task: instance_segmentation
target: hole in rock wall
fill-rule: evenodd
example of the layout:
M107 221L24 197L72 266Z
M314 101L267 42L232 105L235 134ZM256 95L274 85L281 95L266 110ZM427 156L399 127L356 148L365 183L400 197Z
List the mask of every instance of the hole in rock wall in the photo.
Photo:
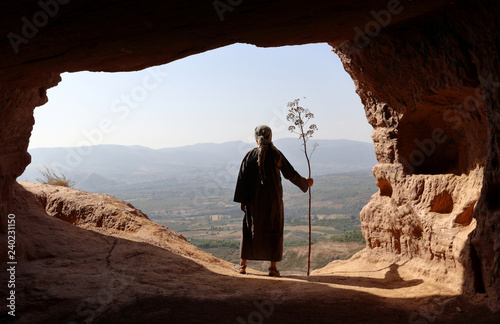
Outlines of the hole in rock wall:
M455 218L454 222L457 224L463 225L464 226L468 226L471 222L473 218L473 213L476 202L475 202L468 207L460 214Z
M383 196L392 197L393 190L391 185L389 181L386 179L382 178L378 178L376 181L376 185L378 186L380 191L380 195Z
M401 120L398 129L398 157L404 168L405 174L453 174L458 175L467 174L479 165L485 165L486 149L484 144L487 139L488 130L482 121L484 117L484 109L479 99L471 95L466 97L461 103L459 98L458 103L445 108L441 106L430 109L423 106L416 111L406 114ZM470 102L474 102L473 106Z
M460 174L468 172L466 162L464 143L458 139L465 135L456 132L443 123L439 123L440 115L424 114L411 114L402 119L399 127L398 144L399 159L403 165L404 169L407 174L448 174L446 173Z
M451 213L453 210L454 205L453 200L449 192L445 191L440 194L434 197L434 199L431 205L431 212L441 213L444 214Z

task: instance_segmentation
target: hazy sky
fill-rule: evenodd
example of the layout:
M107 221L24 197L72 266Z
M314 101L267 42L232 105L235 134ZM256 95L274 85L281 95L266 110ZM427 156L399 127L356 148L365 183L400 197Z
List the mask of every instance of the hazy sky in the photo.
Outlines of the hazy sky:
M35 124L29 147L67 147L102 144L138 145L154 148L181 146L198 143L213 142L218 143L237 140L253 141L253 130L257 125L266 124L273 127L273 138L296 137L287 130L286 111L288 102L301 97L301 104L315 114L315 122L319 129L314 137L320 139L348 139L370 142L371 126L367 123L361 102L355 91L353 82L343 68L338 57L327 44L315 44L274 48L259 48L249 45L237 44L192 56L164 65L136 72L110 73L83 72L62 74L62 83L48 91L49 103L35 109Z

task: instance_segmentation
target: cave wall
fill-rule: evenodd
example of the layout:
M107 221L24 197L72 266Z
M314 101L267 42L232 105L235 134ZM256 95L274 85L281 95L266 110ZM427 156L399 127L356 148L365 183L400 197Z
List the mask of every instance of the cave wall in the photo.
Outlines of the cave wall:
M499 23L488 13L499 12L499 3L465 2L419 20L388 27L375 37L333 45L356 84L358 93L363 101L368 121L374 128L372 135L379 164L372 169L380 190L361 211L362 229L368 245L365 253L373 258L412 262L421 273L467 292L489 293L491 307L499 309L500 239L499 207L500 203L498 154L499 150L498 95L500 87L499 62Z
M46 89L56 85L60 80L59 74L46 74L43 82L25 87L7 83L0 85L0 137L1 141L0 152L0 209L2 220L0 223L0 229L2 233L6 233L6 217L13 209L12 202L13 188L13 184L18 177L24 172L25 168L31 161L31 157L27 151L32 129L35 122L33 112L35 107L45 104L48 100L46 93Z
M37 2L20 0L0 4L2 18L0 48L0 191L1 232L5 232L6 215L12 210L12 185L30 161L27 149L33 122L33 109L47 102L45 91L60 81L59 73L70 71L131 71L169 62L193 54L237 42L266 46L294 45L315 42L329 42L341 58L348 73L352 76L364 105L368 121L374 128L373 137L378 163L373 170L379 191L361 213L363 233L367 241L365 257L410 261L423 274L452 285L458 281L466 292L488 293L492 307L497 307L500 294L500 232L499 228L500 196L500 152L498 95L500 41L498 24L494 20L500 14L499 3L492 1L450 1L438 0L402 1L393 0L319 1L201 1L187 0L182 2L109 0L97 2L78 0L48 0Z

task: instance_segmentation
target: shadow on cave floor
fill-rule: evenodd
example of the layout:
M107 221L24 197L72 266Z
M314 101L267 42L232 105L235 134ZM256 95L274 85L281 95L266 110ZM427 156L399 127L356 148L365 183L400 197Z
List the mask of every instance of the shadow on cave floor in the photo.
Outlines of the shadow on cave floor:
M499 323L488 315L487 309L477 309L483 314L460 312L455 308L468 309L466 301L455 299L445 304L439 297L425 298L383 297L367 292L353 290L346 287L333 287L328 284L337 280L331 276L313 276L310 281L299 278L270 278L216 273L187 258L146 243L140 243L93 233L94 239L103 239L110 244L103 244L103 255L98 251L91 251L95 255L71 264L67 262L59 263L56 257L41 261L40 266L26 272L19 282L25 287L20 306L18 323L231 323L431 323L468 323L477 318L482 323ZM384 279L354 277L348 285L359 285L359 281L368 280L360 285L368 287L380 287ZM83 229L74 228L84 233Z
M405 264L399 265L394 263L384 269L365 271L358 271L355 273L362 273L366 272L375 273L383 270L388 269L383 278L374 278L366 276L351 276L351 272L346 272L347 276L337 275L335 273L331 274L315 275L313 274L308 277L306 276L290 275L282 277L316 283L321 283L334 284L344 286L349 286L369 288L388 289L395 289L406 288L416 286L424 283L423 279L417 279L405 280L399 275L398 268Z
M338 276L324 276L280 278L240 275L216 265L202 264L191 259L144 242L138 242L86 230L46 215L37 203L18 200L20 207L16 211L19 237L30 237L30 242L20 242L27 248L37 248L36 256L19 263L19 275L16 283L17 323L248 323L423 323L430 320L442 323L498 323L498 316L490 314L485 307L476 307L460 295L445 303L437 296L409 298L400 293L384 297L369 292L348 288L356 286L386 289L387 277L395 285L392 289L409 287L412 281L403 281L397 272L397 267L390 267L383 279L357 277L342 279ZM331 286L339 281L346 287ZM0 319L9 318L3 313Z
M384 278L378 278L346 276L326 275L297 276L288 276L286 277L311 282L334 284L345 286L352 286L369 288L390 289L406 288L416 286L425 282L421 279L403 280L396 269L400 266L396 264L392 264L389 269L385 274Z

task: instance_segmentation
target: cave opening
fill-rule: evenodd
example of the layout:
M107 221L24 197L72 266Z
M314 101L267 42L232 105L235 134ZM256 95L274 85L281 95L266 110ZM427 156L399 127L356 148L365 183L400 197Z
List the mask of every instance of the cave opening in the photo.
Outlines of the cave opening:
M45 147L73 147L105 144L142 145L153 148L173 147L206 142L222 143L226 141L243 139L251 141L253 127L241 128L241 120L249 125L268 124L272 126L274 139L295 136L288 132L283 109L289 101L300 97L304 106L318 112L316 122L321 129L320 138L343 138L371 143L371 127L366 121L360 99L355 92L353 81L344 70L340 60L327 43L270 48L261 48L245 44L235 44L187 57L164 65L133 72L86 72L64 73L58 86L48 90L49 103L35 110L35 124L30 141L30 148ZM156 121L164 119L164 124L159 126Z
M372 129L366 119L361 101L355 91L353 81L345 71L339 58L326 43L268 49L243 44L195 55L164 65L136 72L117 72L113 73L85 72L63 74L61 84L48 91L49 103L35 110L35 124L29 150L33 160L19 180L34 181L43 165L53 166L76 182L76 189L110 194L132 203L155 221L181 233L188 228L184 225L201 215L207 219L207 232L187 238L202 246L211 233L220 238L220 231L240 218L240 210L232 201L237 168L250 144L254 146L253 129L257 124L268 124L273 130L273 140L292 139L285 113L287 102L299 97L314 114L319 131L312 140L349 139L341 144L348 148L342 167L347 171L354 171L359 160L370 159L372 164L365 168L364 181L370 183L363 188L365 196L358 205L345 207L337 203L323 202L319 221L329 223L340 208L360 209L376 189L370 169L376 162L370 136ZM303 176L307 174L302 164L303 156L298 138L293 138L293 152L287 147L277 145ZM329 172L328 156L322 157L321 149L327 150L337 144L321 144L313 159L313 175L323 176ZM186 160L195 156L199 144L221 144L242 140L249 145L211 146L205 149L205 155L192 163ZM303 210L291 204L300 202L296 198L286 197L285 212L293 222ZM292 246L304 240L303 232L297 230L290 238ZM229 152L229 163L221 164L216 155ZM356 142L363 142L363 157L356 154ZM230 56L241 54L242 47L250 51L229 63ZM158 154L169 153L169 160L158 161ZM349 211L348 219L359 218L359 212ZM268 65L261 62L266 59L266 52L271 52ZM363 247L357 236L357 251ZM322 159L315 170L314 159ZM208 211L199 212L200 204ZM299 52L290 56L290 50ZM158 169L172 167L168 171Z
M201 143L222 143L232 141L254 142L252 129L258 124L268 124L273 130L273 140L296 136L288 131L286 104L296 98L306 97L302 104L316 114L315 122L320 130L315 137L325 139L345 139L371 143L371 127L367 122L360 99L355 92L353 81L345 71L339 58L326 43L273 48L261 48L245 44L235 44L136 72L83 72L62 74L62 83L48 91L49 102L35 111L35 123L30 140L29 150L33 157L32 162L19 179L33 181L45 165L51 165L75 178L77 185L86 174L93 173L93 180L106 182L99 172L91 172L92 167L98 166L103 173L114 173L112 163L123 163L123 156L100 158L94 159L96 147L104 145L142 146L154 149L179 147ZM51 159L34 150L59 148L58 157ZM240 159L246 151L246 146L233 153L232 159ZM79 188L85 190L95 190L87 187ZM358 159L349 152L351 159Z

